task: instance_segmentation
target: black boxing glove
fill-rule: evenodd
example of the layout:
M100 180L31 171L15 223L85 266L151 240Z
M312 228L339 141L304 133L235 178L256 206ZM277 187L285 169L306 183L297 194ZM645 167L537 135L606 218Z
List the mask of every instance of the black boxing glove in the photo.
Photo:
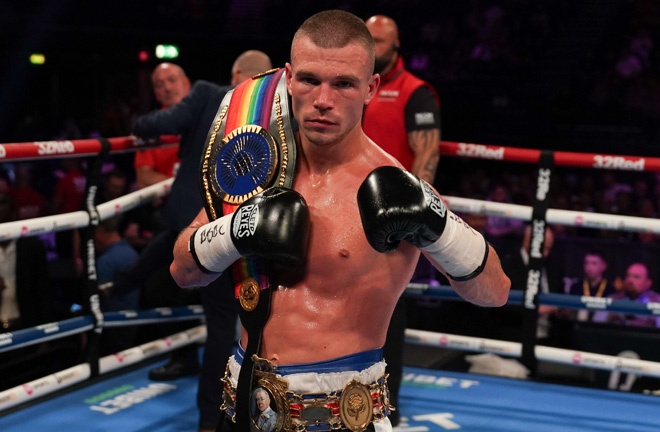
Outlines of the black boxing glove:
M189 250L200 269L207 273L220 273L241 257L252 258L262 258L283 265L297 265L305 260L310 221L309 211L304 199L299 193L289 189L273 187L246 200L232 214L226 215L199 228L194 232L189 241Z
M372 171L359 188L357 198L361 219L367 239L372 247L379 252L393 252L403 239L427 252L447 273L452 279L460 281L470 279L480 274L487 260L488 246L484 238L460 218L446 208L443 201L427 183L405 170L391 166L382 166Z

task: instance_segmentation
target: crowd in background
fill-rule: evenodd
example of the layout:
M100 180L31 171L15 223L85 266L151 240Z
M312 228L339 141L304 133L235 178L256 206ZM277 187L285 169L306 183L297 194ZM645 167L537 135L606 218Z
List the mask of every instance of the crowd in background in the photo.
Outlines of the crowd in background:
M193 79L229 81L215 71L227 71L241 34L245 34L243 44L258 46L270 53L275 65L288 61L287 42L294 27L310 13L327 8L342 8L364 17L375 11L395 17L399 23L404 58L411 71L434 86L443 100L443 138L452 141L615 153L632 152L651 155L659 134L657 126L660 63L656 45L660 28L660 9L655 2L646 0L584 0L577 3L563 0L473 0L462 2L419 0L400 2L381 0L375 4L344 0L328 0L323 2L266 0L243 2L192 2L184 1L146 2L119 23L108 23L113 14L100 18L99 25L129 26L141 12L158 18L138 25L146 31L155 31L158 23L175 25L191 38L219 39L219 54L210 57L199 51L199 44L181 42L181 59ZM124 68L109 67L98 59L98 71L82 75L78 66L58 64L57 78L36 80L32 88L25 82L24 95L11 101L26 104L26 110L9 109L3 116L20 116L0 127L0 141L8 142L50 139L60 135L60 129L70 118L79 126L79 138L92 135L117 136L129 134L131 121L149 108L148 73L154 63L141 64L134 62ZM78 101L63 97L80 86L91 87ZM64 25L85 14L85 8L60 17ZM15 6L8 7L6 21L11 22ZM43 98L44 90L53 93L52 98Z

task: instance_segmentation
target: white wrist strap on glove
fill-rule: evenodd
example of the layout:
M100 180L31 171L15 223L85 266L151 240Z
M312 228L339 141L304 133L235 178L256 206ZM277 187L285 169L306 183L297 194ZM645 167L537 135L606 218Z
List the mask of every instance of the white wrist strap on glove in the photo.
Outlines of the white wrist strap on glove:
M489 248L485 238L452 212L447 209L446 223L445 228L439 239L433 243L421 249L427 252L445 270L449 277L457 281L464 281L474 278L482 272L487 260Z
M189 240L188 249L196 263L202 272L207 273L221 273L237 260L241 257L232 240L230 235L231 223L233 214L229 214L205 225L197 229L192 235Z

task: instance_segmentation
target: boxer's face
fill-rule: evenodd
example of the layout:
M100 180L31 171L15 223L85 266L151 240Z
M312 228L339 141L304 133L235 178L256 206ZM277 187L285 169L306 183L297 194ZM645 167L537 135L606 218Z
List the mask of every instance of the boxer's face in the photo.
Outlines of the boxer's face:
M359 125L364 105L372 99L379 84L379 77L372 74L372 61L366 48L360 44L352 43L340 48L320 48L307 37L302 37L293 44L291 63L286 65L288 90L292 97L292 107L294 115L299 124L301 132L308 141L316 145L326 145L339 142Z

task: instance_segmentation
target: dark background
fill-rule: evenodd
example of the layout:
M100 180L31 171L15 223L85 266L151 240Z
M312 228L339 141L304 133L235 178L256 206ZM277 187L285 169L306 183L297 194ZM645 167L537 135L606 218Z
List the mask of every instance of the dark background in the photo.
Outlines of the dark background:
M658 119L660 115L657 42L660 3L649 0L453 0L303 1L265 0L19 1L1 0L0 5L0 142L27 141L68 137L65 123L76 123L81 135L119 136L129 134L131 119L154 106L148 76L158 61L152 53L157 43L178 44L180 52L179 62L191 78L228 83L233 59L243 50L254 48L267 52L278 66L287 61L290 41L295 28L310 14L328 8L344 8L365 19L375 13L388 14L399 23L403 56L412 71L434 84L442 99L444 140L578 151L657 155ZM30 65L28 59L31 52L45 53L47 62L41 66ZM633 61L637 69L623 73L617 67ZM139 50L147 50L152 57L146 62L138 61Z

